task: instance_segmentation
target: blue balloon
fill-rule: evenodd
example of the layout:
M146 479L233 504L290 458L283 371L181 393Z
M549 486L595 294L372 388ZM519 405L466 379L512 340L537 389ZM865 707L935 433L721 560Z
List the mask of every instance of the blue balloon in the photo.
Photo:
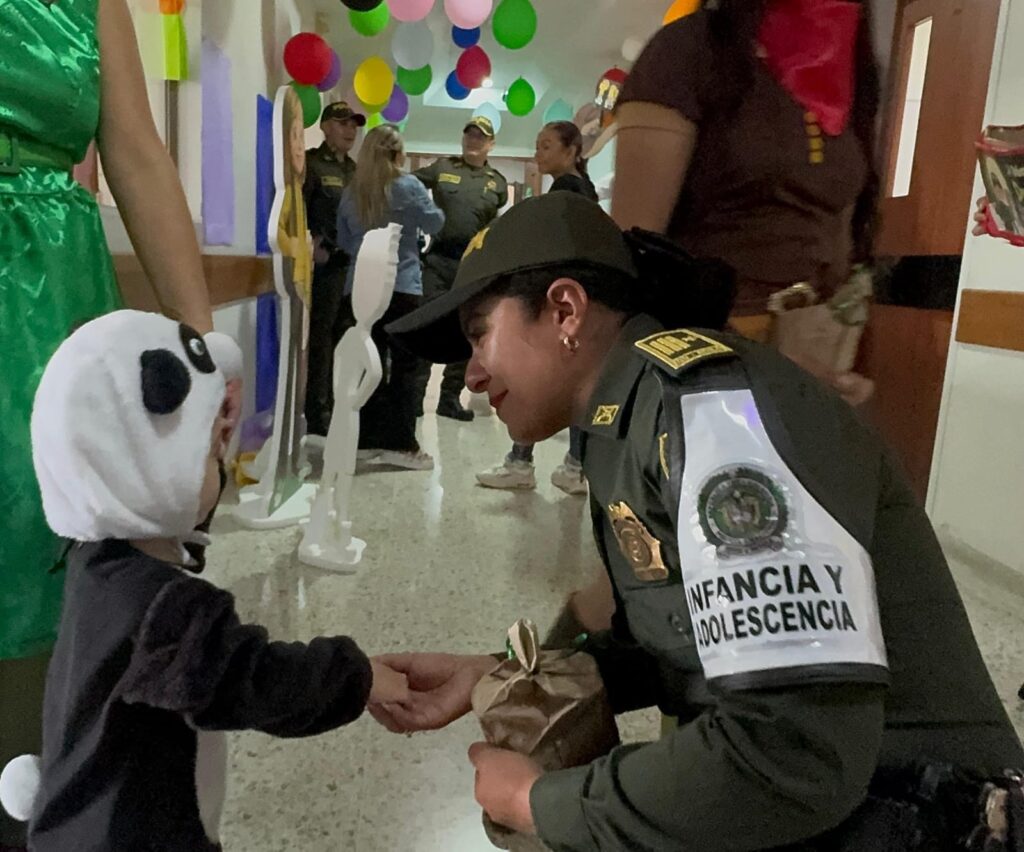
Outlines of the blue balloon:
M460 83L454 70L448 75L445 86L448 94L453 100L465 100L469 95L471 90Z
M463 29L453 25L452 30L452 37L453 41L458 48L466 49L476 45L480 39L481 31L479 27L472 29Z

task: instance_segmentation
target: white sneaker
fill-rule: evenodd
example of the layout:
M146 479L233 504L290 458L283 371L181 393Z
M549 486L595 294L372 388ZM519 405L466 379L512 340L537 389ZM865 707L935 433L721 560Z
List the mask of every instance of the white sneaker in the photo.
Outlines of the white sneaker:
M507 460L501 464L485 471L475 474L478 481L483 487L498 489L523 490L536 489L534 466L531 462Z
M551 483L567 494L579 496L588 494L588 486L580 465L567 459L551 473Z
M359 449L357 451L356 458L357 462L369 462L375 460L380 455L382 451L378 449Z
M434 466L434 460L428 453L421 451L397 451L383 450L374 461L379 464L394 466L409 470L432 470Z

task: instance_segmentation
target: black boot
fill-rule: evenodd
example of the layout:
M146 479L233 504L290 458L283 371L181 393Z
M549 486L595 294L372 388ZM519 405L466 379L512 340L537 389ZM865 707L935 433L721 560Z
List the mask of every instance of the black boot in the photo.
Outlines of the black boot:
M438 403L436 411L438 416L446 417L463 422L468 422L473 420L475 416L473 412L463 407L457 397L446 396L442 395Z

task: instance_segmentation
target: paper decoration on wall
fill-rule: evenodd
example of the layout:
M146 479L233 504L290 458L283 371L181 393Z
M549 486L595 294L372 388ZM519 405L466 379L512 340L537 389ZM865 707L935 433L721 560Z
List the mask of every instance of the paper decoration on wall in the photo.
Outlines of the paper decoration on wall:
M304 127L311 127L319 122L321 111L321 98L317 87L310 85L302 85L293 80L290 85L298 96L301 103Z
M456 46L463 49L467 49L477 44L481 35L481 30L479 27L471 29L464 29L453 25L452 30L452 40Z
M258 254L267 255L271 253L268 237L269 218L274 196L273 181L274 177L273 154L273 102L258 94L256 108L256 154L255 197L256 205L255 228L255 245Z
M489 102L484 102L474 110L473 117L478 117L480 116L488 118L491 122L496 135L501 132L502 118L501 113L497 106Z
M537 13L530 0L502 0L495 12L492 25L495 39L502 46L512 50L521 49L532 41L537 31Z
M399 21L408 22L420 21L426 17L433 8L435 0L387 0L391 15Z
M572 106L561 98L559 98L548 107L543 116L543 120L545 124L552 122L565 121L571 121L573 117L574 113Z
M202 218L205 245L232 245L235 239L234 206L233 117L232 111L231 64L229 58L209 39L203 39L200 70L202 107L201 124L201 146Z
M668 25L681 18L685 17L698 11L701 5L701 0L675 0L666 12L663 18L663 25Z
M409 112L409 103L408 96L397 84L393 89L391 97L388 104L381 112L383 118L392 123L396 123L405 119Z
M506 102L509 112L517 116L524 116L530 113L536 105L536 94L531 84L521 76L510 86L506 95Z
M622 57L628 62L635 62L641 53L645 45L644 40L635 36L629 36L624 41L621 50Z
M491 75L491 62L486 52L478 45L466 50L461 54L456 64L455 73L460 83L467 88L472 89L480 87L485 79Z
M407 95L414 96L423 95L431 85L433 76L431 66L427 65L421 68L409 69L398 66L396 74L398 84Z
M614 110L628 74L617 66L606 71L599 80L596 91L595 104L602 110L602 126L607 127L614 119Z
M340 80L342 71L340 58L332 48L332 61L331 68L327 75L317 86L318 91L323 92L328 91L336 86Z
M454 69L448 76L446 80L445 86L447 94L454 100L463 100L469 96L471 90L464 86L458 79Z
M490 14L492 9L492 0L444 0L444 6L446 14L451 22L456 26L463 29L471 29L479 27L487 18Z
M171 81L180 81L188 79L189 71L187 37L181 12L173 14L162 14L164 58L164 79Z
M387 4L381 0L377 6L368 11L361 11L349 10L349 17L352 28L361 35L368 37L373 37L384 31L390 22L390 14Z
M392 41L392 54L398 66L406 68L422 68L430 63L434 49L434 37L429 27L424 21L413 23L403 23L396 28Z
M369 108L376 106L378 110L388 103L395 81L391 69L381 57L370 57L360 64L355 73L353 85L356 94L360 101Z
M284 65L287 72L298 84L316 86L329 74L333 62L334 52L321 36L307 31L293 36L286 43L283 54Z

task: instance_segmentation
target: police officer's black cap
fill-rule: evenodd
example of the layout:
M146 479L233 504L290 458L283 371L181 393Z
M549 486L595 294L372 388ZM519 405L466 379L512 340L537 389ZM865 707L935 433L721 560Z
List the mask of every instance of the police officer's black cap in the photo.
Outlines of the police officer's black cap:
M452 363L468 359L471 349L461 330L458 313L460 307L480 295L500 279L514 273L567 265L576 262L621 273L633 278L638 277L632 254L618 226L597 204L576 193L559 191L525 200L516 205L473 239L464 255L451 290L387 326L387 331L413 352L435 363Z
M327 105L322 112L321 123L331 120L336 120L340 121L351 120L361 127L365 125L367 121L366 117L362 114L355 112L346 101L339 101Z

